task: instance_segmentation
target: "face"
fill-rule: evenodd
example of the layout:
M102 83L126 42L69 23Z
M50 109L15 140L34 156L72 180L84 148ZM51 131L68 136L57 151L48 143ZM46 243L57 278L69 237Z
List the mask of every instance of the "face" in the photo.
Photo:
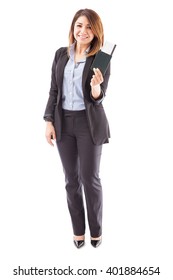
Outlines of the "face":
M75 23L74 28L74 37L76 40L78 44L80 44L84 45L89 46L94 37L94 35L91 29L91 26L87 18L88 17L82 16L80 17L79 17Z

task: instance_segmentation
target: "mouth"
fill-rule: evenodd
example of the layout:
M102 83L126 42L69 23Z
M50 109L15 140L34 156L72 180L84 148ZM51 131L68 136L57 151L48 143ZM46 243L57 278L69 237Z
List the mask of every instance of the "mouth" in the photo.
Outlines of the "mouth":
M88 36L78 35L81 39L88 39Z

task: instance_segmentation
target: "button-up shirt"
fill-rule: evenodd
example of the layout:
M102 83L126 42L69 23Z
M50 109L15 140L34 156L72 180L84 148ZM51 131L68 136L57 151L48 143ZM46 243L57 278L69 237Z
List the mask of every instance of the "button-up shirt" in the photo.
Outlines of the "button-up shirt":
M82 86L82 77L84 66L85 66L86 58L80 60L79 62L75 63L75 52L74 50L75 46L75 42L70 48L70 56L64 70L63 86L62 101L62 108L68 110L77 110L75 111L84 110L85 108L84 99L83 95ZM88 50L87 48L86 53Z

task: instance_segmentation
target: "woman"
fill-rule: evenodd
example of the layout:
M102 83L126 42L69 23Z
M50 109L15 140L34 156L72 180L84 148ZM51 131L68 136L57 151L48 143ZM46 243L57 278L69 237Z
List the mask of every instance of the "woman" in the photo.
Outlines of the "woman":
M74 235L73 239L76 247L79 248L85 244L85 217L82 186L84 191L86 202L88 220L91 238L91 245L96 248L101 244L102 230L102 188L99 176L99 170L102 148L102 144L107 143L110 136L109 130L109 126L102 103L107 87L110 74L110 65L104 76L99 69L91 69L91 65L97 52L99 51L103 44L104 40L103 26L99 15L94 11L90 9L82 9L76 12L72 21L69 36L69 47L63 47L57 50L55 56L52 67L51 85L47 104L44 116L46 123L46 140L52 146L55 139L62 163L65 176L68 206L71 217Z

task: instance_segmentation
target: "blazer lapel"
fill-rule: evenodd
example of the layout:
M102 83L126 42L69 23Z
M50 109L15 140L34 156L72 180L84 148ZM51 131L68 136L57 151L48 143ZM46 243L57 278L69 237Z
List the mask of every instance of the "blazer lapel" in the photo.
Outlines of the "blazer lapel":
M65 66L68 60L67 52L66 54L65 52L62 56L61 55L57 64L56 73L58 87L60 90L61 92L62 86L64 71Z
M85 85L87 78L91 79L93 72L92 74L92 70L90 70L90 67L93 61L94 57L95 56L91 56L87 58L86 61L83 72L82 81L82 88L84 93L85 91ZM90 71L90 76L89 74Z

